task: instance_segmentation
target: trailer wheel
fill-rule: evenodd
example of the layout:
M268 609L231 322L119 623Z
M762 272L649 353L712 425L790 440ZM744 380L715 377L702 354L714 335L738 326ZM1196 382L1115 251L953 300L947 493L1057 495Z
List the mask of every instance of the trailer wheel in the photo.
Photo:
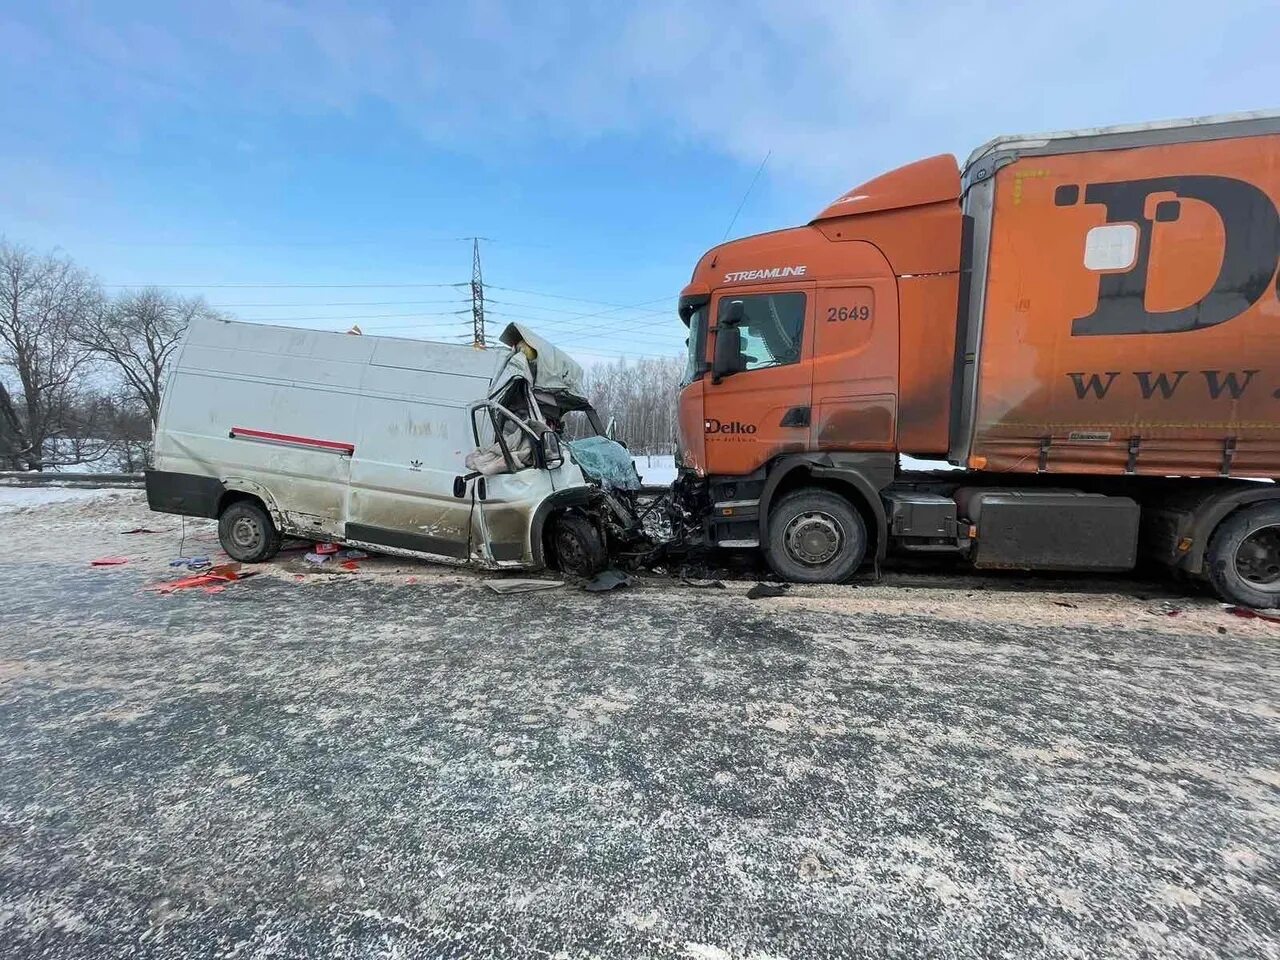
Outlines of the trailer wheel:
M1216 592L1226 601L1254 608L1272 608L1280 606L1280 503L1263 503L1236 511L1222 521L1211 536L1206 553L1208 577Z
M785 495L770 511L766 556L770 566L779 577L791 582L838 583L852 575L864 558L867 545L866 528L861 516L848 500L828 490L817 488L802 488Z
M242 499L232 503L220 514L218 526L220 544L225 552L237 561L252 563L263 562L275 556L280 550L282 538L265 509L252 500Z
M607 552L599 532L589 520L577 514L564 513L557 518L551 534L553 555L557 569L566 574L579 577L591 577L603 570L607 564Z

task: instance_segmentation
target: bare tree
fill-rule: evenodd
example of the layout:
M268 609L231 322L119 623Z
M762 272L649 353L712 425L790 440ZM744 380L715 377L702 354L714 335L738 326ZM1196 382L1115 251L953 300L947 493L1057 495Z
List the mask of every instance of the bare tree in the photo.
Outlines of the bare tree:
M674 451L676 431L676 401L684 362L674 358L642 358L632 362L624 358L608 364L599 364L589 369L586 378L587 394L603 423L613 421L616 425L618 438L624 441L633 453L641 455L669 454Z
M144 406L153 426L157 423L167 363L176 349L187 326L196 317L214 314L201 298L183 298L163 290L152 287L122 294L91 317L78 334L80 342L121 377L127 392Z
M67 411L73 403L79 385L78 375L90 356L77 337L80 326L98 309L102 296L93 278L66 258L53 255L37 255L29 250L0 240L0 445L0 456L9 461L39 470L46 466L47 444L64 432Z

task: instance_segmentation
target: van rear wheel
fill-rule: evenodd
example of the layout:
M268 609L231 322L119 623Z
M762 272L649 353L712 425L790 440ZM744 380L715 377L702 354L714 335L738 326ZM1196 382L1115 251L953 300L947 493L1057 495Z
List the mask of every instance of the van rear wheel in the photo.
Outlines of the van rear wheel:
M1229 602L1254 608L1267 609L1280 606L1280 503L1263 503L1235 511L1219 524L1210 538L1205 557L1209 580L1220 597Z
M229 505L220 515L218 527L220 543L224 551L236 561L251 563L265 562L275 556L280 550L282 538L265 509L257 503L249 500L239 500Z
M766 556L770 567L783 580L801 583L838 583L848 579L862 562L867 548L866 528L860 514L848 500L829 490L810 487L796 490L786 495L770 510Z

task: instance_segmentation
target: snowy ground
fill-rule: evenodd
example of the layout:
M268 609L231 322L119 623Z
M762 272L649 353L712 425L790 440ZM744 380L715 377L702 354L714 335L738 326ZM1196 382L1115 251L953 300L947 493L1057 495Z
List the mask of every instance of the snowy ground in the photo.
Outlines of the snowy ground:
M7 511L0 527L0 957L228 957L674 957L701 960L837 957L1277 957L1280 905L1280 627L1227 615L1218 603L1151 582L903 574L855 586L797 588L783 598L749 601L744 582L705 590L651 577L624 592L593 596L568 585L548 593L497 597L476 574L387 559L365 562L356 573L314 573L288 556L218 593L155 594L177 553L217 555L212 524L147 513L138 491ZM125 565L91 568L90 559L123 555Z
M82 489L74 487L28 487L0 485L0 514L27 508L57 503L86 502L116 497L122 491L109 489Z

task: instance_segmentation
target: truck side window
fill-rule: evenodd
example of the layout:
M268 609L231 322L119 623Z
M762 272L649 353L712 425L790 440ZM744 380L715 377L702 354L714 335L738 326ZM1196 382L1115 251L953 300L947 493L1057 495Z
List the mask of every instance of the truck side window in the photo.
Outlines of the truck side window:
M743 301L745 316L739 327L742 345L743 369L747 371L796 363L800 358L806 308L806 296L802 291L741 296L722 296L719 303L719 318L726 316L729 303L735 300Z

